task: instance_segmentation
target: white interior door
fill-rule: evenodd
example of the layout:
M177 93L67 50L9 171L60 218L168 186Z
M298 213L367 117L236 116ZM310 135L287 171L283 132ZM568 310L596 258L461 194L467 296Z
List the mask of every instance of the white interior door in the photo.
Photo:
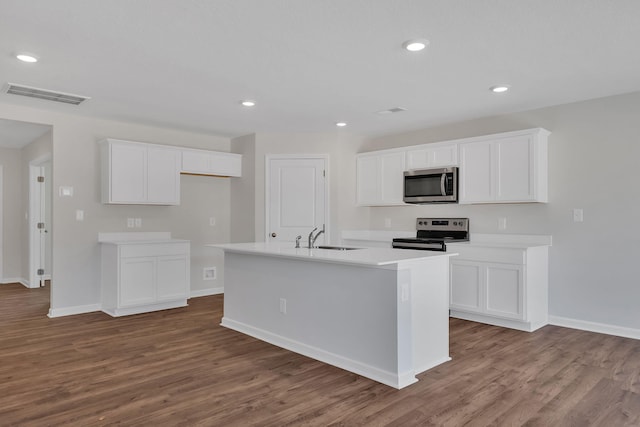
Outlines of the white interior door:
M268 216L266 241L295 241L297 236L302 236L301 246L307 246L307 238L310 232L317 227L319 231L325 227L325 233L318 238L315 244L322 244L328 241L327 236L328 229L327 218L327 181L326 177L327 157L301 157L271 157L267 159L267 184L266 211Z
M35 288L41 286L44 280L51 279L51 263L52 255L51 230L51 217L52 193L51 178L51 159L46 160L32 163L30 167L30 245L29 249L30 255L29 287Z

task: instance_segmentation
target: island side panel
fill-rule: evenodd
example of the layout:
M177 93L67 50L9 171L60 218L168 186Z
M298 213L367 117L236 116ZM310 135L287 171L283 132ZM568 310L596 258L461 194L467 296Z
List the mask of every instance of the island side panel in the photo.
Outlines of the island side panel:
M412 323L413 327L413 365L415 373L418 374L447 361L451 360L449 353L449 257L437 257L415 262L409 262L400 264L399 268L407 268L411 274Z
M340 367L398 388L415 382L411 361L412 353L410 340L398 340L398 318L411 330L411 301L399 303L398 286L398 271L394 268L373 268L314 261L292 260L284 258L225 252L225 296L223 325L291 350ZM281 312L281 299L286 300L286 313Z

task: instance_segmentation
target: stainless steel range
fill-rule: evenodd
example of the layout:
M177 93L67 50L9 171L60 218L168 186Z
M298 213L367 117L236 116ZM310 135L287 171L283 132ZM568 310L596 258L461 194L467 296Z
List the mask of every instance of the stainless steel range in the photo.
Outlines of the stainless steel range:
M416 238L394 238L392 242L392 247L396 248L428 250L437 251L446 251L446 243L469 241L469 218L418 218L416 221L417 234Z

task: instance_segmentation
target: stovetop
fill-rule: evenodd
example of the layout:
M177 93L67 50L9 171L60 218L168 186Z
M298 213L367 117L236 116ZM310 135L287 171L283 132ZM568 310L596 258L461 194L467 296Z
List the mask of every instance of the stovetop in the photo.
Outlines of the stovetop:
M469 241L469 218L417 218L416 223L417 233L416 238L393 238L392 247L398 248L436 250L446 251L446 243Z

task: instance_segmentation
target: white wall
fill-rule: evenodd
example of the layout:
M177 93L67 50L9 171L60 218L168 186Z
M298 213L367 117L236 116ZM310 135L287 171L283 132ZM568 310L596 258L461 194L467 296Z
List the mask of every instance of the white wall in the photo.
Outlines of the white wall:
M232 139L231 144L231 151L235 153L242 154L243 158L242 171L242 177L235 179L231 181L231 212L233 212L230 223L231 227L231 241L235 243L250 242L255 241L255 195L256 179L255 172L256 154L255 134L252 134Z
M0 148L0 164L3 170L2 189L2 234L3 255L2 263L3 269L0 281L13 281L22 278L22 245L21 234L25 221L22 209L22 189L21 150L14 148Z
M269 154L329 154L329 186L330 224L329 243L338 243L340 239L340 234L343 229L352 229L364 222L368 222L368 209L355 207L355 153L360 150L363 139L357 136L337 131L328 133L301 134L289 134L259 133L255 137L255 241L265 241L265 157Z
M640 93L623 95L454 124L402 134L385 136L368 141L364 151L425 143L535 127L544 127L552 132L549 141L549 204L483 205L436 205L369 208L371 217L369 224L358 228L384 229L384 218L390 218L394 230L414 230L416 217L458 216L469 217L472 233L498 233L497 216L507 216L507 234L553 234L553 246L550 251L550 315L639 329L640 278L637 257L640 246L640 140ZM572 208L584 208L584 223L573 223Z
M143 221L143 227L134 231L171 231L175 237L192 240L192 292L218 287L218 281L202 281L202 267L214 265L221 268L221 258L205 254L204 242L229 242L229 178L183 177L181 189L183 205L175 207L104 205L100 203L100 166L97 142L105 137L225 151L229 151L229 139L221 137L145 125L92 118L0 103L0 118L53 125L53 159L53 278L51 305L54 314L92 307L99 304L100 250L97 240L98 232L133 231L126 228L126 217L140 217ZM63 185L74 186L74 196L62 198L57 195L58 188ZM81 222L74 220L77 208L85 211L85 220ZM210 216L216 217L216 227L209 227ZM68 111L75 111L73 106Z

